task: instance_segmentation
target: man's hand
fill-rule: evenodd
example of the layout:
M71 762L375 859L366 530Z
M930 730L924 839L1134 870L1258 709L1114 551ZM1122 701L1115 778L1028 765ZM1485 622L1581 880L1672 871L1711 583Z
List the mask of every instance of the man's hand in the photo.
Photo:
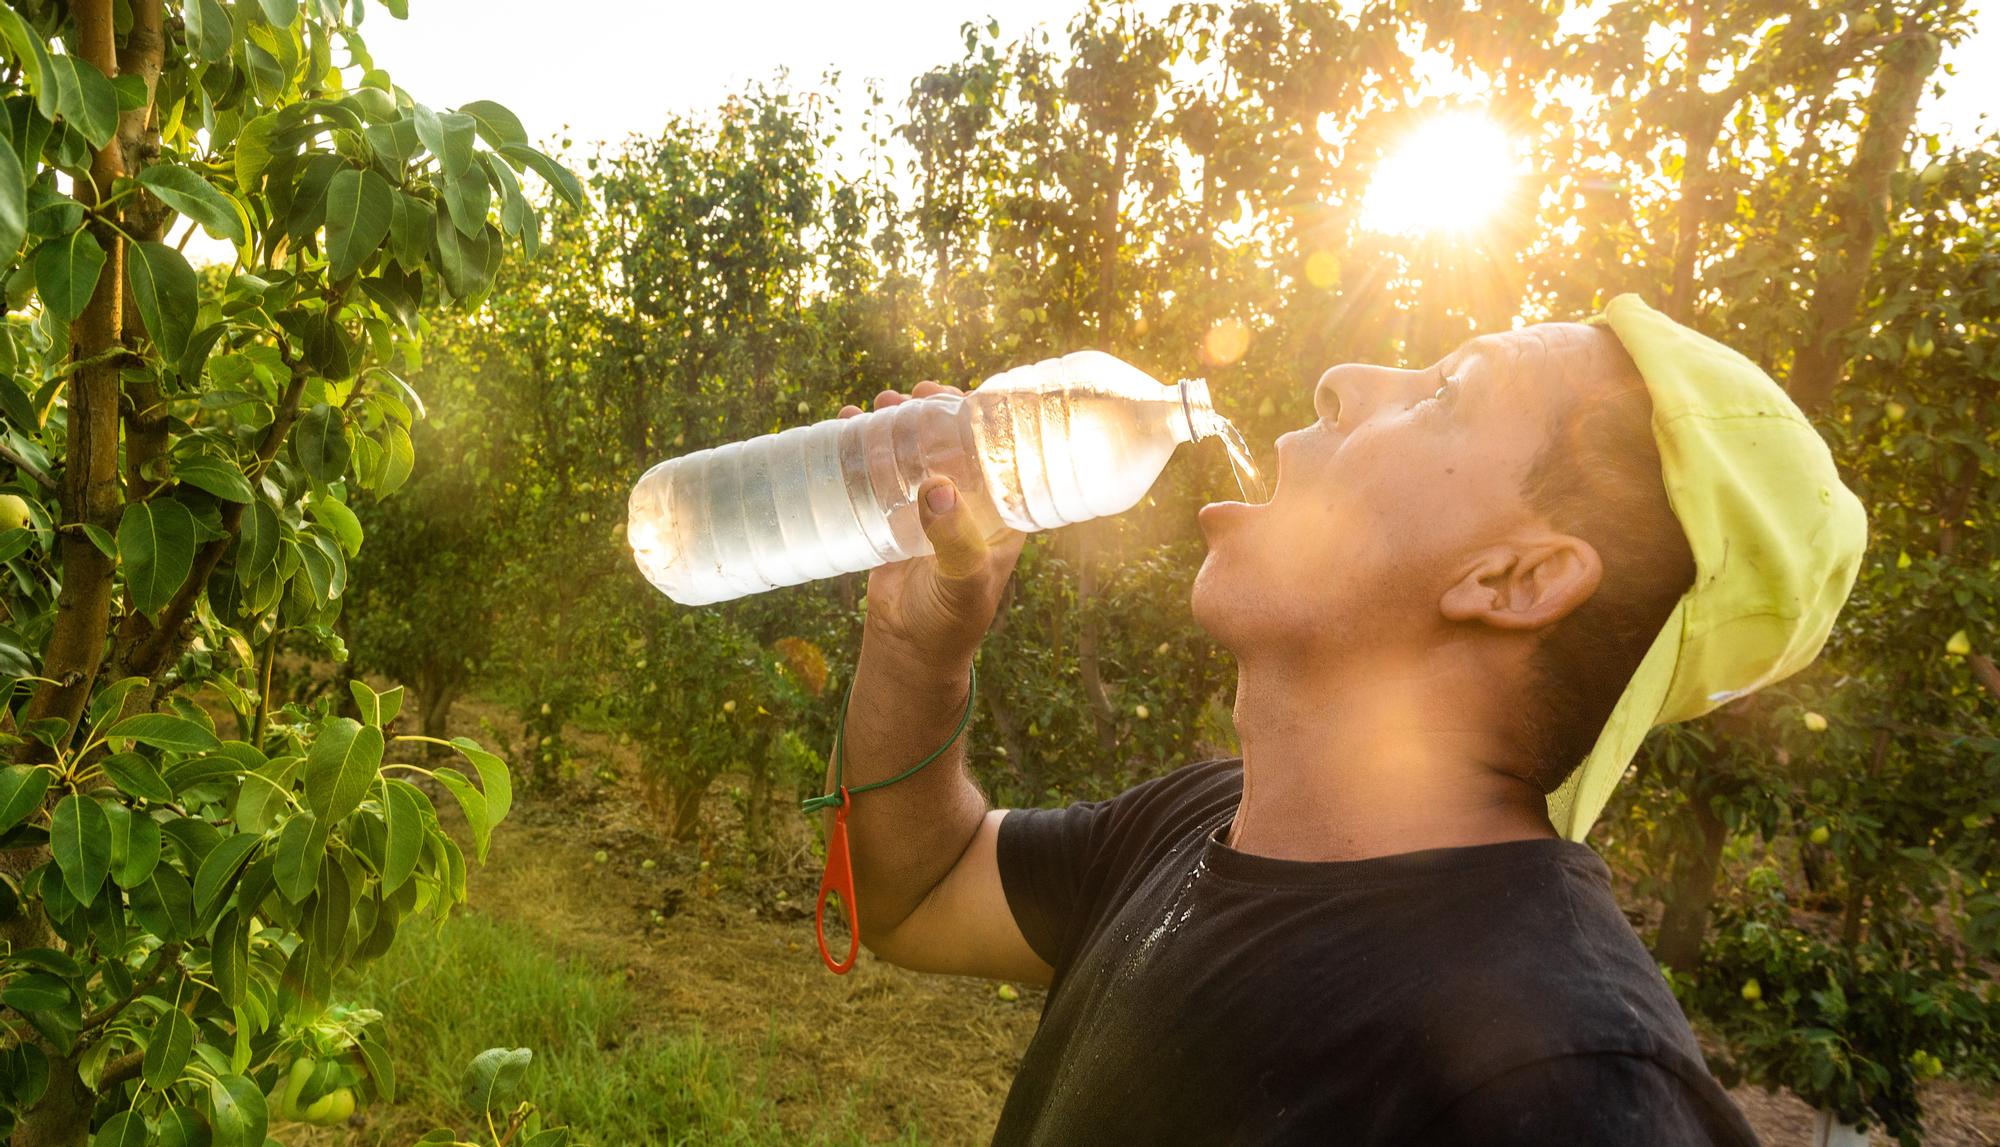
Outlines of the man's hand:
M917 662L955 671L970 661L989 626L1026 537L1010 529L989 541L964 505L952 480L937 476L924 481L918 495L920 523L936 555L877 567L869 576L867 626L873 636L894 646L898 653ZM909 396L887 389L875 397L873 409L882 410L912 399L964 394L961 389L926 380L917 384ZM841 418L859 415L861 408L850 405L840 411Z

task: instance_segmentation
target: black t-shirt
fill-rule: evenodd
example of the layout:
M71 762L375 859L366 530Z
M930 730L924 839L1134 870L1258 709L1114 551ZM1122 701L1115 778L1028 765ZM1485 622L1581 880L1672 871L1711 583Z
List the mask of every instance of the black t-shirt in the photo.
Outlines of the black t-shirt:
M1705 1068L1688 1024L1653 961L1615 904L1603 862L1584 845L1542 839L1346 862L1290 862L1236 852L1219 841L1241 801L1241 765L1232 761L1193 765L1101 803L1010 812L1002 822L997 857L1008 902L1029 944L1056 970L1039 1028L1027 1051L996 1131L997 1144L1226 1143L1565 1145L1755 1145L1755 1135Z

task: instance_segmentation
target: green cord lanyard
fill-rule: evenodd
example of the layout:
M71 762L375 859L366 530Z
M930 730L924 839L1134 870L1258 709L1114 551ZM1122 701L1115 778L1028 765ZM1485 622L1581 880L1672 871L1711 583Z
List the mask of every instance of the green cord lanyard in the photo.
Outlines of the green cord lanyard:
M814 920L819 951L826 966L836 974L844 974L854 966L860 945L859 927L846 818L854 795L880 789L910 778L944 754L963 734L971 720L977 687L976 665L971 668L967 705L951 735L936 749L908 769L886 779L852 787L842 785L844 728L853 686L851 682L840 709L832 755L834 791L802 800L801 811L808 814L830 808L835 809L833 827L828 839L827 858L818 895ZM837 893L848 918L851 944L844 961L836 961L829 949L823 925L828 897Z

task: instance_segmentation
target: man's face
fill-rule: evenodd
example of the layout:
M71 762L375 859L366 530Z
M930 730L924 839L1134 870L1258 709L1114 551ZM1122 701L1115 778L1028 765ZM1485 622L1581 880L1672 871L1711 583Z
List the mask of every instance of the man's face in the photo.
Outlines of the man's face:
M1547 440L1552 419L1576 382L1559 366L1594 333L1576 324L1547 324L1472 340L1425 371L1352 364L1333 367L1320 378L1314 395L1319 421L1278 438L1275 494L1264 506L1227 502L1205 506L1199 519L1210 548L1193 589L1196 620L1240 656L1301 656L1323 669L1351 652L1419 654L1454 632L1439 606L1445 591L1465 578L1483 552L1549 530L1521 493L1522 481Z

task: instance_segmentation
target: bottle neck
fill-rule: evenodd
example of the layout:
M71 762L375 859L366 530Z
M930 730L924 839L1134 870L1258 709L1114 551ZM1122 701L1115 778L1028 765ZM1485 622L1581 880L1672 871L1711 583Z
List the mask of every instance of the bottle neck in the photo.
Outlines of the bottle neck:
M1174 420L1176 439L1182 442L1197 442L1216 434L1214 411L1207 383L1204 379L1184 379L1177 384L1177 391L1181 406L1181 416Z

